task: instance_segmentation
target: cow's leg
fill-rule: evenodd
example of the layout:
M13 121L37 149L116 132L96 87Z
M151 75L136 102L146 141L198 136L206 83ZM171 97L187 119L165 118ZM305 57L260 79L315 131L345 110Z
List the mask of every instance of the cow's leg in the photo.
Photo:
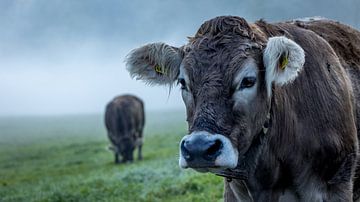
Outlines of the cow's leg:
M127 161L127 155L125 154L120 155L122 156L121 164L122 163L126 163Z
M138 147L138 160L142 160L142 145L141 143Z
M133 162L133 154L135 149L133 149L129 151L129 159L128 157L129 162Z
M119 158L119 154L115 152L114 151L115 163L115 164L119 164L120 163Z
M140 160L142 160L142 146L143 142L142 135L142 131L141 127L138 131L138 133L136 135L136 142L135 147L139 148L138 149L138 155L137 159Z
M125 162L133 162L133 155L134 149L132 148L127 148L127 149L124 154L124 159L123 157L124 161Z
M312 181L306 185L301 187L299 194L301 201L305 201L324 202L324 201L329 202L337 202L341 201L346 202L352 202L353 200L352 187L352 182L344 182L336 184L332 184L332 185L321 183L314 180L310 180Z

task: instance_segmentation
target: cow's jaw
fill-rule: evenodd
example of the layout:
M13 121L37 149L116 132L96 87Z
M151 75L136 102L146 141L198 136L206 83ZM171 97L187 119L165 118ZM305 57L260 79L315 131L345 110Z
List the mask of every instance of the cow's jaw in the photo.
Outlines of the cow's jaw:
M218 134L211 134L205 131L197 131L185 136L184 136L180 142L180 151L179 166L182 168L192 168L200 172L205 172L225 169L228 168L232 169L236 167L238 163L238 151L233 146L230 140L226 137L222 135Z

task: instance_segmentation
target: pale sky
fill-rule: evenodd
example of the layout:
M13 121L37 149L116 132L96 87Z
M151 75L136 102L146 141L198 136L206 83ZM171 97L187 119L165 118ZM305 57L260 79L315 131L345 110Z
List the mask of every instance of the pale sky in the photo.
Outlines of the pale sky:
M360 0L321 0L317 1L291 0L281 1L255 0L239 1L202 0L198 1L190 0L178 1L156 0L16 0L0 0L0 7L0 70L0 116L17 115L73 114L82 113L99 113L103 112L105 104L115 96L126 93L132 93L144 99L147 110L163 110L184 108L178 87L174 88L169 96L167 87L147 87L141 82L132 80L125 69L124 58L132 49L147 43L163 41L171 45L179 46L186 43L186 37L194 34L198 28L204 21L219 15L236 15L241 16L252 22L258 19L263 18L270 22L310 16L321 16L338 20L353 26L360 27Z

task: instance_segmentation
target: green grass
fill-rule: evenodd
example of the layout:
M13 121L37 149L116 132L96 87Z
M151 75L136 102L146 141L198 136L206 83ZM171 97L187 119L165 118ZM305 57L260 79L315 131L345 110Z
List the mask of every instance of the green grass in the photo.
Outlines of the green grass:
M85 115L38 117L7 117L0 118L0 201L122 201L182 201L222 201L223 184L221 178L210 174L200 174L190 170L181 170L178 166L178 142L186 132L185 115L181 112L152 112L147 117L147 124L145 130L145 141L143 149L143 160L131 164L115 165L113 161L113 154L106 149L108 142L101 115Z

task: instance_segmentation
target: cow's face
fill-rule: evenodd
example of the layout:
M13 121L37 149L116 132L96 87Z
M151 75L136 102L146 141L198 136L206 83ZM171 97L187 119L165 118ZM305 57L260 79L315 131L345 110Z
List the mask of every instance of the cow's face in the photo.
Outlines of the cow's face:
M189 134L183 137L180 143L180 156L179 163L182 168L190 167L200 171L208 171L236 167L244 153L248 150L255 136L261 131L269 110L272 84L283 85L294 79L304 64L304 53L301 47L291 40L284 37L275 37L267 39L253 32L244 19L236 17L218 17L203 24L197 33L185 47L177 48L161 43L149 44L132 51L127 60L128 69L133 77L144 80L151 84L172 84L177 82L181 87L182 97L187 110L187 120L189 128Z

